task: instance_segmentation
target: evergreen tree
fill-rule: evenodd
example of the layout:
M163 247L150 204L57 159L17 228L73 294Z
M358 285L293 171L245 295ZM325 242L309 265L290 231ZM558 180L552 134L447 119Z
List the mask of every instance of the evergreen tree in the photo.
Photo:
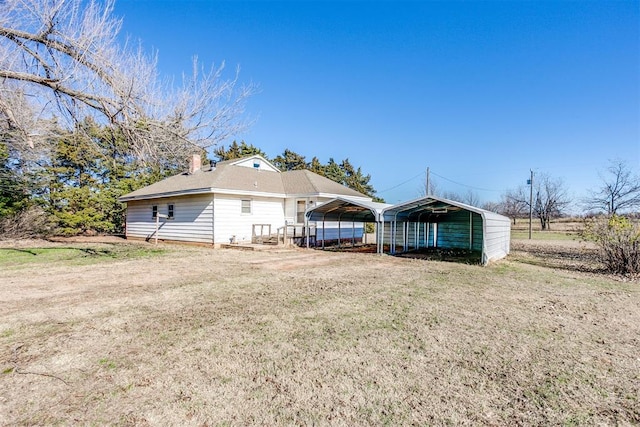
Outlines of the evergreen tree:
M23 179L13 166L9 154L9 149L6 143L0 141L0 218L12 215L26 207L28 203L28 194L26 191L26 186Z
M247 156L256 154L261 156L268 160L266 154L260 149L251 144L252 145L248 145L244 140L239 144L235 141L233 141L226 150L224 146L217 147L213 152L219 162L220 161L231 160L241 158Z
M324 172L325 172L324 176L334 181L343 185L345 184L345 177L344 170L337 164L333 158L330 158L328 163L324 168Z
M306 168L312 172L322 176L325 176L325 166L321 164L318 158L314 156L311 161L307 164Z
M276 167L282 171L303 170L307 168L305 157L288 149L285 149L282 155L279 155L273 159L273 163Z
M129 153L128 146L121 134L108 127L101 127L88 118L73 132L60 132L55 138L49 161L43 173L45 178L41 184L42 189L39 199L55 221L59 232L66 235L72 235L87 232L117 232L123 232L125 206L117 200L120 196L157 181L180 170L182 166L168 160L151 165L142 165Z

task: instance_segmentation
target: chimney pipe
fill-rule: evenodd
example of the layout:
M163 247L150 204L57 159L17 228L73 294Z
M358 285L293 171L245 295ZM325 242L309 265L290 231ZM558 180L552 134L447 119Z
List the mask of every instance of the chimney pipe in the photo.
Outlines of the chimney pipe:
M192 174L201 169L201 156L198 154L194 154L190 157L189 162L189 174Z

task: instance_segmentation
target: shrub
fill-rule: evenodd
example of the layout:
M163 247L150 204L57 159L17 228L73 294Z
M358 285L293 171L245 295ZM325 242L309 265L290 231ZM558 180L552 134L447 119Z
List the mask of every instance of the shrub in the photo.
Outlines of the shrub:
M586 237L597 244L602 261L610 272L627 275L640 273L640 224L625 217L615 215L605 219L595 219L588 224L585 231Z
M26 238L45 237L51 234L53 228L49 216L43 209L38 206L31 206L16 213L0 218L0 239L15 239Z

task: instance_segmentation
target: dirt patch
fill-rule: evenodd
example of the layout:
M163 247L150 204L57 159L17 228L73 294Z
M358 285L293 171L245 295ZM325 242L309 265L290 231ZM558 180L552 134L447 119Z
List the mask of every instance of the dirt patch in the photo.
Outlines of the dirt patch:
M542 240L513 240L511 246L511 257L521 262L557 269L563 269L606 275L605 265L599 260L597 247L593 243L589 242L574 240L566 240L558 241L550 240L546 241Z
M114 425L447 425L628 425L640 423L640 338L640 291L637 283L622 283L601 275L522 261L527 248L518 246L515 255L486 267L365 254L334 253L311 250L262 252L208 249L160 244L166 251L148 258L120 259L88 265L57 264L0 270L0 419L7 425L105 424ZM553 244L533 248L532 260L539 250L552 250Z

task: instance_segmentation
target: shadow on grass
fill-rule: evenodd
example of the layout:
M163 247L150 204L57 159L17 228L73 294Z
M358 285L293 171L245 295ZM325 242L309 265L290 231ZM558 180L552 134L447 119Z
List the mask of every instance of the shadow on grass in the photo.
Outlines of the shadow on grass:
M397 257L406 258L425 260L433 260L437 261L450 262L473 265L481 265L481 252L464 249L423 248L422 248L417 250L396 254Z
M21 249L15 248L0 248L0 251L22 253L31 255L36 256L63 251L73 251L80 252L88 256L115 256L117 253L117 251L106 249L85 248L71 247L55 247L53 248L37 248Z

